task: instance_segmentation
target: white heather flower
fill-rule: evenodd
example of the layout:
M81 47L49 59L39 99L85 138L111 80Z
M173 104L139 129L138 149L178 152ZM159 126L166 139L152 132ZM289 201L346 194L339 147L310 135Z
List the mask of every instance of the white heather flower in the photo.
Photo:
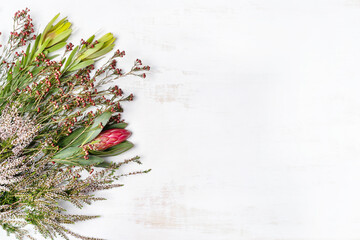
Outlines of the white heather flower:
M24 148L28 146L32 141L36 135L39 127L30 119L26 117L21 117L18 113L17 108L13 106L11 108L7 106L4 109L0 117L0 140L4 141L5 140L12 139L11 143L13 146L12 152L17 156L20 155Z
M21 181L24 177L24 176L20 174L25 171L27 167L24 163L25 156L19 157L17 157L13 156L8 158L0 164L0 192L3 191L9 191L8 186L11 184Z

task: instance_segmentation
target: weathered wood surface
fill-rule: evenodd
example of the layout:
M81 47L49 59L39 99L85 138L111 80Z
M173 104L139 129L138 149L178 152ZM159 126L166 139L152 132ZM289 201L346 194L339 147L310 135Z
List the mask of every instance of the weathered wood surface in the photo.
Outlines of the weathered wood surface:
M133 92L137 100L125 106L124 118L130 123L129 128L133 133L131 139L137 146L124 157L140 154L144 163L142 169L153 168L152 172L146 175L122 179L126 187L102 193L110 200L84 208L82 212L101 214L102 218L78 224L71 228L81 233L113 240L314 240L347 240L360 239L360 66L360 0L250 0L228 1L219 0L153 1L23 1L5 1L0 8L1 32L9 31L11 14L20 8L31 7L34 21L42 27L57 12L68 15L76 30L73 43L94 33L114 32L118 36L117 47L127 52L124 68L138 57L153 68L147 79L127 78L119 82L125 92ZM13 239L0 232L0 239ZM139 169L129 166L126 170Z

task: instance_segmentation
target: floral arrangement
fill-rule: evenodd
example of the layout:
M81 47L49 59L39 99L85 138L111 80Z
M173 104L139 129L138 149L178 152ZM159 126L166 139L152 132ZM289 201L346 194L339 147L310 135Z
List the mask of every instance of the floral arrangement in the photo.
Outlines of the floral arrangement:
M15 12L13 30L9 35L6 44L1 45L2 51L0 58L0 224L4 230L20 239L35 239L27 228L32 227L46 239L56 239L60 237L67 239L71 236L80 239L94 240L99 239L80 235L68 229L64 225L99 217L93 216L68 214L62 206L62 202L68 202L80 208L85 204L105 199L94 195L95 191L123 186L113 181L123 176L145 173L149 170L117 175L116 170L128 163L141 163L138 156L121 162L108 162L104 157L117 155L132 148L133 144L127 140L131 134L126 128L127 124L121 119L122 101L133 101L133 95L124 95L122 90L117 86L106 87L107 84L121 77L132 75L146 78L144 71L149 71L150 66L143 66L141 60L136 60L133 66L127 73L116 67L118 59L124 56L125 52L117 50L103 66L95 68L96 62L114 48L114 37L110 32L97 39L93 36L75 46L67 41L72 32L71 25L67 18L59 19L59 13L50 21L42 32L36 35L28 9Z

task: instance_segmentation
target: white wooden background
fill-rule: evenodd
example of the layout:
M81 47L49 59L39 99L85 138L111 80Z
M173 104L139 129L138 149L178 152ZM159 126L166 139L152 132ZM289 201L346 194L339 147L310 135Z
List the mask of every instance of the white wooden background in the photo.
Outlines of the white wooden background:
M173 1L169 0L69 1L3 1L0 7L1 31L5 33L10 30L12 14L19 9L31 7L33 19L41 29L58 12L68 16L75 28L74 43L95 33L114 32L118 38L117 47L127 52L124 67L138 57L153 68L147 79L127 78L119 82L125 91L136 94L136 101L126 105L124 116L133 132L131 139L137 146L123 157L142 155L143 169L152 168L152 172L146 175L122 179L125 187L102 193L110 199L76 211L103 215L100 219L77 224L70 228L81 233L113 240L317 240L353 240L360 238L360 0L191 0ZM0 230L0 239L13 239ZM139 169L129 166L126 170Z

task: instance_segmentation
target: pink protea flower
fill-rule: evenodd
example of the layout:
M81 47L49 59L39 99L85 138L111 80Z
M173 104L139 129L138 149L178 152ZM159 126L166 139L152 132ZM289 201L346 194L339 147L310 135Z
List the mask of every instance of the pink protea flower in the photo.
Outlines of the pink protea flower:
M91 149L96 151L100 151L105 150L118 144L126 140L131 134L132 133L124 129L110 129L102 132L90 143L86 145Z

